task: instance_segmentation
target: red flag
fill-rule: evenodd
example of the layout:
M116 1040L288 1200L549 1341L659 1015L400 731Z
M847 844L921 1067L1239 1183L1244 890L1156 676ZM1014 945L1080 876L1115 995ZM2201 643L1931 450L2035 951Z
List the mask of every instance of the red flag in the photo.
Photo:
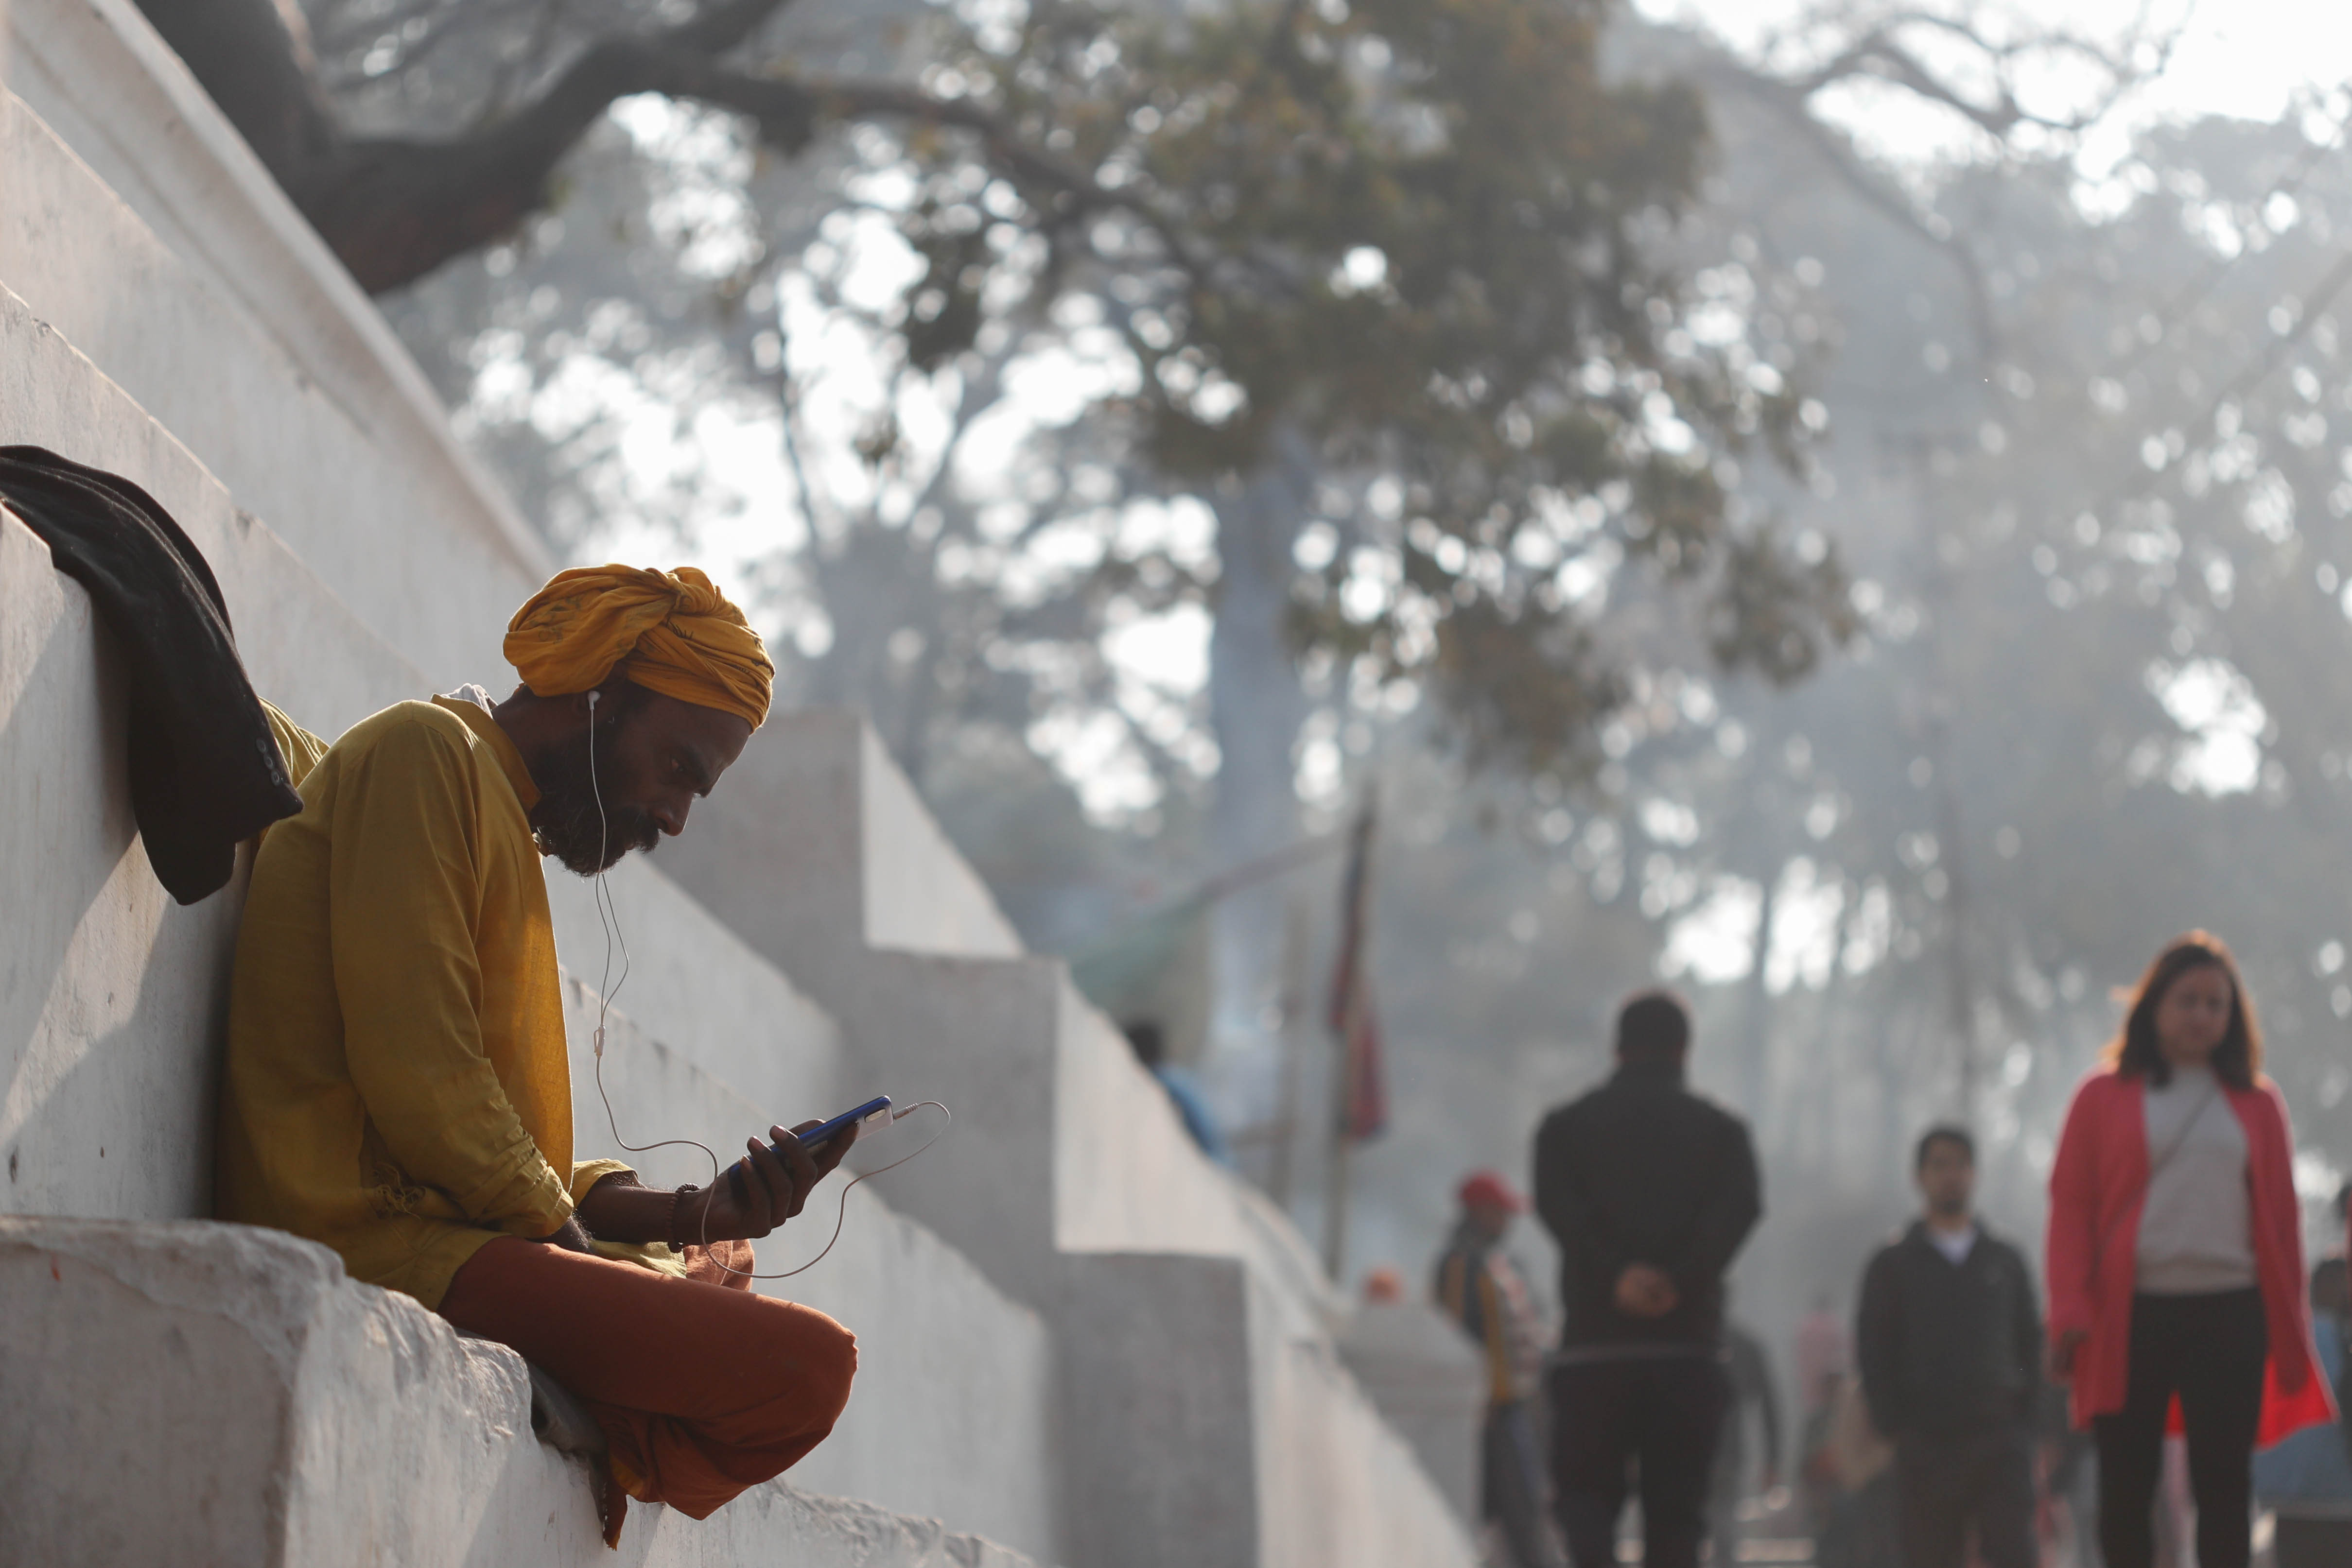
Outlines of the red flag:
M1340 1079L1336 1107L1340 1134L1357 1143L1376 1137L1386 1129L1388 1115L1381 1036L1368 975L1368 919L1370 879L1370 857L1376 816L1374 800L1370 795L1351 831L1349 857L1343 880L1340 941L1330 989L1326 1022L1339 1045Z
M1363 1143L1385 1132L1389 1115L1384 1076L1382 1039L1376 1012L1369 995L1360 995L1352 1024L1344 1036L1349 1070L1348 1096L1342 1117L1342 1128L1351 1139Z

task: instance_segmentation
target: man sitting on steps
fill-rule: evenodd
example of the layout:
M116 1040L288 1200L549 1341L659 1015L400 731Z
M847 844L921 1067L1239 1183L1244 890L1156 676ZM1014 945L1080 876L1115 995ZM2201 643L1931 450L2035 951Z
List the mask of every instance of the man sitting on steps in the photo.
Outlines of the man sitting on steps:
M256 859L236 951L218 1150L221 1217L285 1229L333 1247L353 1278L411 1294L460 1328L509 1345L583 1397L608 1439L597 1500L608 1543L616 1543L627 1498L666 1502L698 1519L790 1467L827 1436L845 1404L856 1364L854 1337L823 1312L749 1291L750 1245L793 1215L854 1139L844 1134L813 1155L781 1129L709 1188L647 1189L618 1161L572 1161L572 1094L557 961L541 855L585 877L679 831L767 715L774 669L759 637L702 573L613 567L562 572L515 615L504 648L524 683L496 705L478 689L388 707L343 734L300 783L304 810L268 830Z

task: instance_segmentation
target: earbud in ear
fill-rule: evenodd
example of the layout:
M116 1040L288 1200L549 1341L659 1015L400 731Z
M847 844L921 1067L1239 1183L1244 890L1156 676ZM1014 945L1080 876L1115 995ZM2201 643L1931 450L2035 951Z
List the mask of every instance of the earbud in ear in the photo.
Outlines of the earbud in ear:
M587 695L587 703L592 714L601 696L601 691L592 688Z

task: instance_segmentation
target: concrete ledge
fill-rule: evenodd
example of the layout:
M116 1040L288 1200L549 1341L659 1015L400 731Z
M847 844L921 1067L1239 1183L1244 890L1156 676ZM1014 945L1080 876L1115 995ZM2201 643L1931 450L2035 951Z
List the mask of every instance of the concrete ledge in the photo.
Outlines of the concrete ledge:
M1469 1526L1438 1490L1412 1448L1387 1425L1326 1340L1283 1337L1277 1346L1266 1313L1253 1319L1254 1353L1260 1380L1261 1496L1279 1502L1268 1506L1263 1563L1339 1568L1432 1568L1439 1564L1470 1565L1480 1560Z
M787 1563L792 1568L1035 1568L1034 1560L990 1540L952 1531L936 1521L908 1518L856 1501L806 1494L779 1482L747 1492L712 1519L699 1523L662 1509L637 1558L625 1540L618 1564L643 1563L649 1568L716 1568L722 1563L758 1568ZM478 1554L473 1561L480 1568L535 1559Z
M610 967L618 1002L637 1027L790 1125L811 1116L827 1116L871 1096L845 1069L837 1025L777 968L663 873L668 845L655 855L632 854L606 874L619 924ZM550 861L543 862L559 955L568 973L593 988L604 972L606 940L594 906L594 885ZM593 1063L586 1031L572 1035L574 1072L583 1087ZM697 822L688 834L712 831L711 824Z
M350 1284L331 1252L286 1236L204 1221L162 1225L0 1218L0 1407L9 1413L0 1441L0 1560L62 1563L211 1561L261 1563L452 1561L479 1521L508 1450L530 1440L528 1385L519 1357L465 1341L411 1300Z
M210 563L226 600L242 658L257 687L305 726L330 737L391 702L431 689L418 665L367 626L269 528L238 505L226 486L154 417L0 280L0 443L47 445L69 458L121 474L149 491L173 515ZM35 542L40 570L11 572L10 588L31 576L56 578L45 548Z
M1326 1342L1286 1332L1284 1306L1261 1276L1242 1260L1159 1254L1098 1254L1065 1257L1059 1272L1066 1297L1056 1320L1063 1341L1073 1561L1132 1568L1189 1568L1203 1563L1260 1563L1269 1568L1464 1568L1478 1560L1467 1522L1440 1498L1412 1449L1386 1426Z
M1074 991L1062 963L1020 953L923 951L872 944L863 857L878 841L903 862L893 876L909 891L929 881L951 904L973 878L856 715L807 711L776 716L697 815L709 829L662 848L663 868L769 962L794 977L843 1028L847 1069L873 1090L908 1100L937 1097L954 1107L958 1132L939 1172L902 1198L908 1211L974 1259L1008 1292L1036 1304L1050 1302L1051 1263L1058 1249L1237 1254L1252 1245L1224 1176L1192 1145L1165 1095L1135 1061L1127 1042Z
M0 949L0 1210L69 1211L121 1218L199 1213L209 1207L211 1114L235 908L218 897L191 909L174 905L149 869L130 814L124 742L127 700L114 651L82 590L52 570L47 547L14 517L0 510L0 862L11 869L7 942Z
M731 823L727 840L750 827L758 838L757 884L742 881L741 866L698 851L672 857L693 867L679 875L740 929L738 914L752 916L746 936L764 953L792 952L795 978L813 988L837 965L876 948L957 957L1019 957L1024 949L983 883L959 855L862 717L841 710L805 710L773 715L733 767L709 807Z
M1059 1277L1066 1297L1058 1319L1063 1343L1072 1508L1070 1542L1074 1563L1137 1568L1264 1563L1265 1510L1286 1505L1263 1496L1258 1471L1268 1434L1260 1431L1257 1386L1253 1376L1251 1287L1242 1265L1227 1259L1104 1254L1064 1259Z
M1488 1389L1486 1370L1478 1353L1458 1327L1422 1302L1360 1304L1339 1342L1341 1357L1360 1385L1394 1431L1412 1448L1422 1464L1464 1521L1475 1523L1479 1517L1477 1457Z
M706 1564L788 1562L822 1568L1019 1568L1032 1560L992 1542L867 1505L810 1497L779 1482L758 1488L701 1524L658 1508L635 1509L617 1559L598 1540L584 1470L531 1437L526 1369L510 1351L463 1338L410 1298L349 1282L327 1249L272 1232L206 1222L140 1224L0 1218L0 1562L54 1564L216 1563L304 1568L398 1564Z
M1017 935L998 908L992 893L956 851L872 729L858 722L860 852L864 938L875 948L982 956L1015 956L1025 951ZM777 739L790 745L790 727ZM840 716L828 714L822 721L838 723Z

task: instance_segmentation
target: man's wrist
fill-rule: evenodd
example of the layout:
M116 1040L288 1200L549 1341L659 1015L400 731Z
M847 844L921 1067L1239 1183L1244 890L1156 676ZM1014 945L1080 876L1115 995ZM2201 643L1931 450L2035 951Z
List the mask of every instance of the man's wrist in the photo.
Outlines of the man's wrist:
M699 1233L705 1227L709 1199L701 1187L688 1182L670 1192L666 1239L671 1247L679 1249L700 1240ZM687 1233L690 1228L697 1234L690 1236Z
M633 1177L615 1176L598 1183L586 1196L581 1210L595 1235L607 1240L633 1244L668 1243L675 1246L698 1239L701 1209L694 1200L695 1187L672 1188L644 1186Z

